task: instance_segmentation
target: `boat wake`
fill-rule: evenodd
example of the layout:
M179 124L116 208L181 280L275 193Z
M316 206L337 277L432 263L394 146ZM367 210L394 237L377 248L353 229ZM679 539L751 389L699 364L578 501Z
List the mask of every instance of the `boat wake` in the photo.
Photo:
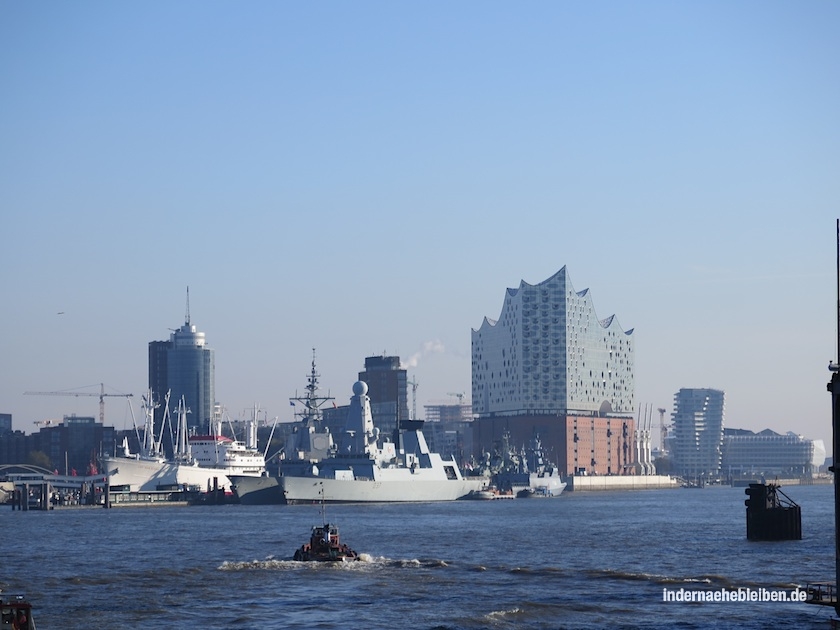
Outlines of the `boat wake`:
M388 567L402 569L427 568L441 568L449 566L446 561L439 559L392 559L381 556L377 557L364 553L359 553L357 561L351 562L319 563L302 563L291 558L277 558L273 556L269 556L262 560L255 559L248 561L224 561L216 570L233 572L263 570L282 570L319 569L323 567L329 569L337 568L345 570L364 570L368 568L379 568Z
M516 607L509 610L500 610L491 612L485 615L485 618L490 621L497 620L503 620L507 621L520 615L524 612L520 607Z
M450 566L447 562L441 559L407 559L403 560L395 560L387 561L392 566L399 568L431 568L446 567Z
M783 588L792 588L796 585L786 584L779 584L769 585L765 583L759 583L748 581L734 581L727 576L714 574L707 574L692 576L673 576L640 572L632 572L610 569L590 570L584 573L594 578L604 578L617 580L642 581L663 585L684 584L708 585L713 587L726 589L770 587Z
M267 570L288 569L301 566L299 562L295 562L291 558L282 560L270 557L264 560L238 561L224 561L217 569L220 571L227 571L234 572L256 570Z
M355 565L372 563L374 561L366 554L360 554L358 561L350 562L310 563L297 561L291 558L278 559L271 556L263 560L237 561L224 561L216 570L233 572L263 570L290 570L313 569L353 569Z

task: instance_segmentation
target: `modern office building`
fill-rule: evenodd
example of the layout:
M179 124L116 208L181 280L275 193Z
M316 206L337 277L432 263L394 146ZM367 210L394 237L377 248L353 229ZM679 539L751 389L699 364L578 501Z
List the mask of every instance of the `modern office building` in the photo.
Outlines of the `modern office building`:
M468 402L460 402L456 404L432 404L424 406L424 417L426 422L436 422L440 423L453 422L468 422L472 421L472 405Z
M188 427L206 431L214 417L215 405L215 366L214 351L206 345L205 333L197 331L196 326L191 324L188 307L184 325L172 333L168 341L153 341L149 343L149 385L156 402L160 404L155 413L156 426L160 426L164 411L165 395L170 392L170 414L175 414L179 400L183 396L188 409L187 420Z
M104 453L114 453L116 441L115 428L101 425L94 417L70 415L64 417L60 423L41 427L39 431L31 435L25 435L21 432L16 432L0 441L0 464L36 464L56 471L60 474L85 476L98 473L97 463Z
M12 432L12 414L4 413L0 413L0 435Z
M682 388L674 396L674 410L672 414L672 437L670 441L672 462L676 474L690 479L716 477L721 474L723 433L724 429L724 391L705 388Z
M467 422L448 421L444 422L430 422L426 421L423 426L423 433L427 441L430 451L439 453L444 458L454 458L462 470L466 470L475 461L470 455L473 449L473 429L471 421Z
M0 432L0 465L35 465L63 474L84 476L98 473L98 462L104 453L113 453L116 447L116 433L114 427L101 425L95 417L70 415L64 417L61 422L55 421L43 423L38 432L27 435L22 431Z
M825 460L826 450L822 440L811 440L793 432L779 434L769 429L757 433L742 429L724 429L722 452L722 468L723 474L734 479L749 477L763 476L770 482L774 477L789 478L809 478L817 475Z
M40 451L40 444L37 434L32 435L28 435L19 430L0 433L0 466L4 465L31 464L31 454L36 451Z
M59 426L41 428L39 434L42 451L46 453L59 473L85 475L96 474L98 467L97 462L104 452L113 452L115 447L115 427L100 425L94 417L65 416Z
M407 371L401 367L400 358L396 356L388 356L380 355L365 358L364 371L358 373L358 380L365 382L368 386L368 393L374 425L379 428L382 435L390 437L399 422L410 420L408 406Z
M515 445L526 444L536 432L548 454L566 474L628 474L632 470L634 422L634 330L623 331L615 315L599 320L589 290L575 291L565 266L554 275L535 286L522 281L517 289L507 289L499 320L485 318L480 328L472 330L472 402L478 447L487 451L508 431Z
M473 427L472 408L470 403L460 402L456 404L440 404L424 406L425 422L423 426L423 431L431 451L440 453L444 458L453 457L460 466L464 467L470 463L473 450Z

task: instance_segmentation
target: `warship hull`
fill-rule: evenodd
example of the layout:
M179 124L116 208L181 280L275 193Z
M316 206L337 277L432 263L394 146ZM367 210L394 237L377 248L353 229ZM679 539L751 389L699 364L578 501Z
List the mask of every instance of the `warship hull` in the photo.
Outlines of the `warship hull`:
M285 504L285 500L280 482L281 477L273 476L267 476L255 477L232 475L230 479L233 491L242 505L268 505Z
M286 504L315 503L322 501L326 503L383 503L406 502L431 502L454 501L467 495L472 491L479 491L486 487L485 480L461 479L422 479L420 475L413 474L407 469L390 470L385 469L378 479L332 479L320 477L303 477L285 476L278 478Z

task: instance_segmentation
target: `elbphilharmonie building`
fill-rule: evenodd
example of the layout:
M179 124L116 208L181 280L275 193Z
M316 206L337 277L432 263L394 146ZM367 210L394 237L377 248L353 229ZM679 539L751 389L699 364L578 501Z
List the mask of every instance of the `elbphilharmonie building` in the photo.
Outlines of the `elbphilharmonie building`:
M594 472L601 474L621 474L629 470L633 459L632 451L634 402L634 330L623 330L615 315L599 320L589 290L575 291L565 266L550 278L533 285L522 281L519 287L507 289L499 318L495 320L486 317L479 328L472 330L472 402L483 449L504 430L525 441L528 433L537 433L557 451L555 455L567 473Z
M537 412L634 413L634 349L633 330L623 331L614 315L602 320L598 320L589 289L575 292L565 266L552 277L536 285L521 282L519 288L507 290L499 320L485 318L480 328L472 331L472 396L474 413L483 414L533 413Z

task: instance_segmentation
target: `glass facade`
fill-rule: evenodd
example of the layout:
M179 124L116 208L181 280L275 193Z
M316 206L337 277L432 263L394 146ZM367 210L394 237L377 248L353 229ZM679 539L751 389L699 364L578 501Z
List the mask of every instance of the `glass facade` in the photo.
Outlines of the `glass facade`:
M673 429L673 437L671 443L673 462L677 473L688 478L717 476L721 473L724 414L724 392L720 390L683 388L674 396Z
M480 328L472 331L472 411L478 415L497 414L527 414L576 413L605 415L609 413L630 414L634 413L634 349L633 330L623 331L614 315L602 320L597 317L589 290L575 292L565 266L557 274L535 286L521 281L519 289L508 289L499 320L485 319Z
M0 413L0 435L12 432L12 415L5 413Z
M199 431L208 430L215 410L215 366L214 351L206 345L205 334L198 331L188 320L181 328L171 334L168 342L154 341L149 344L149 385L157 402L163 405L167 391L171 391L170 400L170 413L174 412L178 401L183 396L190 412L187 416L187 425ZM163 415L163 406L155 411L157 423Z
M723 472L732 477L763 475L767 477L775 476L790 477L811 477L819 472L819 467L824 464L826 453L822 440L810 440L792 432L781 435L770 430L755 433L745 430L725 430L723 441Z

